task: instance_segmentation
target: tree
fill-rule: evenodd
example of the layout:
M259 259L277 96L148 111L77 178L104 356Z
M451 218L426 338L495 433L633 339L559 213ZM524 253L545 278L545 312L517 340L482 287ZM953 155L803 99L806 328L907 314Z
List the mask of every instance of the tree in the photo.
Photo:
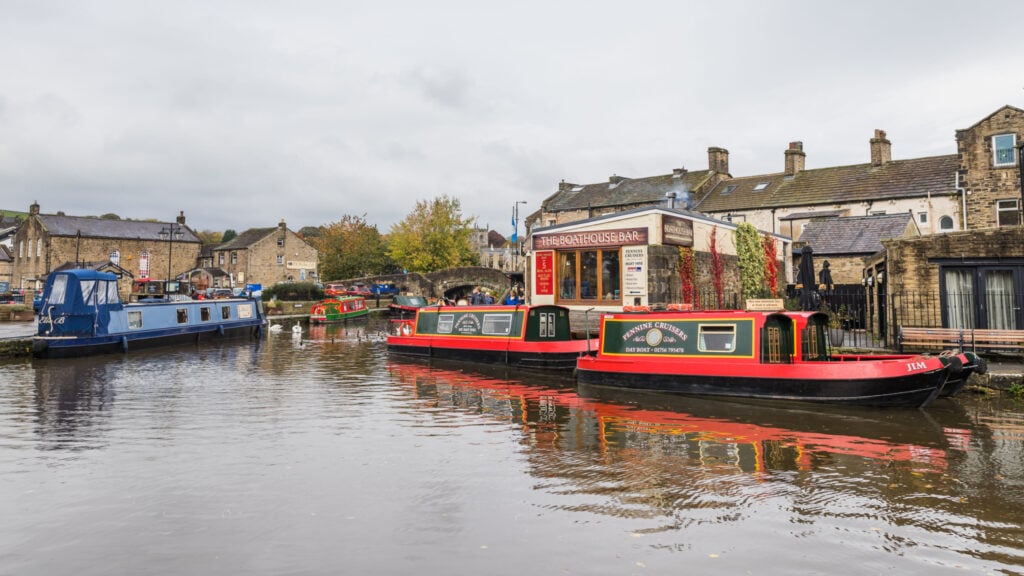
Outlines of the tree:
M329 280L358 277L388 272L390 268L385 244L377 228L368 224L363 216L344 215L339 221L322 226L318 230L316 236L306 238L319 252L319 269L321 277Z
M443 195L430 201L417 201L415 208L404 220L392 226L389 236L388 254L396 264L407 271L428 272L453 267L479 264L479 259L470 246L472 218L462 218L460 202L456 199Z
M232 229L226 229L223 234L221 241L223 243L229 242L231 240L237 237L238 235L236 231Z
M101 219L110 220L121 220L121 217L115 213L107 213L100 216Z
M200 231L195 231L196 236L198 237L205 246L215 246L222 243L222 235L220 232L208 230L204 230Z
M297 235L306 240L320 237L322 233L322 228L313 226L304 226L297 231Z

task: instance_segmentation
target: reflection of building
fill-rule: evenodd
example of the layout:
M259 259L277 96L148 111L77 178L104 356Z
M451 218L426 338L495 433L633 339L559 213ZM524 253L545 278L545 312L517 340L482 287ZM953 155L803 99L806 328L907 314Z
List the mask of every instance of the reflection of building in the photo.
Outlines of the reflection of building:
M315 281L317 277L318 251L289 229L283 219L276 228L255 228L244 231L235 238L212 249L213 266L230 274L235 286L246 284L260 284L271 285L278 282L289 281Z
M200 241L186 225L184 213L180 214L174 223L67 216L63 214L41 214L39 204L32 204L26 221L19 229L14 239L14 262L12 280L15 286L28 289L40 289L51 271L67 263L110 262L130 272L136 279L165 277L169 270L173 277L194 267L200 250ZM181 230L181 237L169 241L160 234L171 226Z

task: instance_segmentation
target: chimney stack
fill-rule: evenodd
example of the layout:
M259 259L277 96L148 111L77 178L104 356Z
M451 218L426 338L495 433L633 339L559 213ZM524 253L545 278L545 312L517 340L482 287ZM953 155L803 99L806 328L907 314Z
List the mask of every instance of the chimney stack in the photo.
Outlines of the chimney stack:
M806 154L803 150L803 145L801 141L790 142L788 149L784 153L785 160L784 167L784 172L785 176L792 176L804 170Z
M891 143L886 137L886 131L875 129L874 136L870 141L870 152L872 165L878 167L891 161Z
M30 217L32 215L38 215L39 213L40 207L39 202L35 201L30 205L29 213Z
M729 174L729 153L727 149L716 147L709 147L707 151L708 153L708 160L709 170L721 174Z
M176 219L177 224L184 226L186 221L186 219L183 211L181 211Z
M281 219L279 223L279 229L282 231L286 230L286 223L284 219Z

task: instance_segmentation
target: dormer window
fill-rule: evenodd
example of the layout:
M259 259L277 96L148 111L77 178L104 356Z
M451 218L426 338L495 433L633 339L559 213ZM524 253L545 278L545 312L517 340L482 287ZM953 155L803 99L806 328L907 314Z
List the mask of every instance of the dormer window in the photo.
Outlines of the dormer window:
M766 189L768 187L769 183L770 182L761 182L756 185L753 189L754 192L762 191Z
M729 185L722 191L721 195L730 195L737 187L737 185Z
M994 167L1013 166L1017 163L1015 154L1016 148L1016 134L1001 134L992 137L993 159L993 163Z

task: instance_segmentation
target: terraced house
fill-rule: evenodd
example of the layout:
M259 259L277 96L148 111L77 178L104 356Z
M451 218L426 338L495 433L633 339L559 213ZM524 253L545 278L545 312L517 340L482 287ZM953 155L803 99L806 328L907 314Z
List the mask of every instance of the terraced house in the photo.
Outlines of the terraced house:
M734 176L730 171L728 149L717 147L708 148L708 169L694 172L678 169L669 174L637 178L614 176L607 182L582 185L563 182L530 219L531 231L651 205L684 207L727 223L749 222L761 231L791 237L794 260L786 280L795 285L801 250L809 245L816 257L825 255L837 265L832 269L835 285L860 292L867 298L863 320L877 335L891 339L895 332L891 327L910 323L934 326L1024 329L1024 238L1022 226L1021 144L1024 137L1024 109L1006 105L966 128L955 131L955 153L921 158L893 159L891 140L884 130L875 130L867 142L863 163L819 168L807 168L808 153L801 141L791 142L782 152L780 171L766 174Z

